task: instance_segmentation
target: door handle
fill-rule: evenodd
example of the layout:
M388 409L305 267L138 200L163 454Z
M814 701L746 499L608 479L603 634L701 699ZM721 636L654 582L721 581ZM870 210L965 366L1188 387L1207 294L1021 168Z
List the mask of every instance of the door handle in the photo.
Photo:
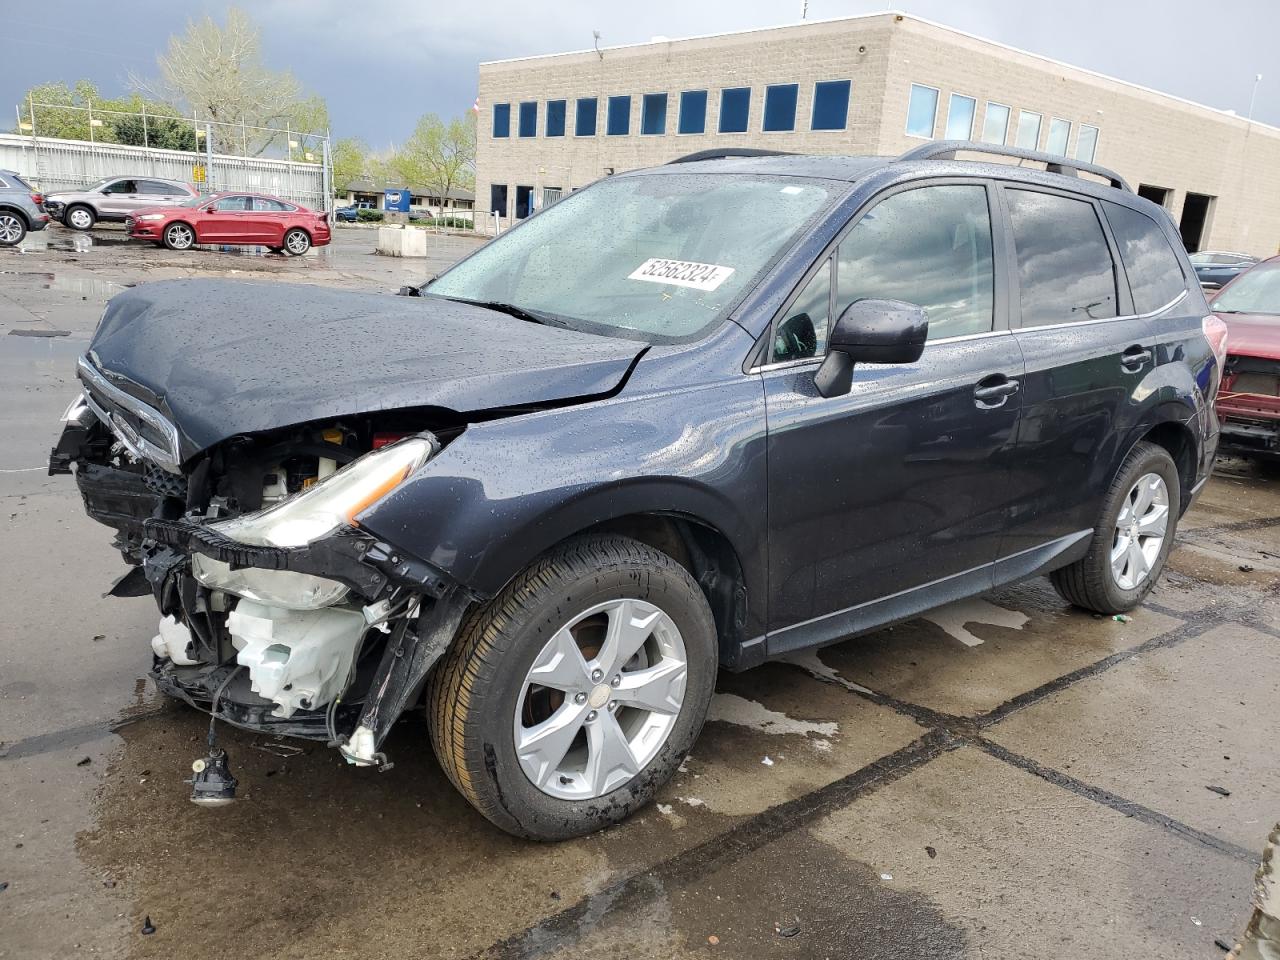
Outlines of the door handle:
M1120 362L1126 372L1136 372L1153 359L1151 351L1140 345L1132 345L1123 351Z
M996 374L985 378L976 385L973 392L974 397L979 407L991 409L1001 406L1020 389L1020 382L1016 379L1009 378L1003 374Z

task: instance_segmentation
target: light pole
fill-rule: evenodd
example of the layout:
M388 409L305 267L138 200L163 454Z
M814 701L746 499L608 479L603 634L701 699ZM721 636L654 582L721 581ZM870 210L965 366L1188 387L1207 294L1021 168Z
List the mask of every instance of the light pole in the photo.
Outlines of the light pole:
M1251 124L1254 106L1258 85L1263 78L1262 73L1256 74L1251 94L1247 119Z

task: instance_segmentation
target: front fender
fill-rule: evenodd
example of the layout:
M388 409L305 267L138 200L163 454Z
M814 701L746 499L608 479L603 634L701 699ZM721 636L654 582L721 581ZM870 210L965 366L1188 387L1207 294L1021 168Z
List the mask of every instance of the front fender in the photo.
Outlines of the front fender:
M766 565L764 406L760 379L739 374L735 378L669 391L653 392L471 425L423 468L357 519L360 525L374 535L421 557L480 595L491 596L536 557L567 538L604 521L645 513L680 514L721 531L742 563L748 598L748 635L763 631Z

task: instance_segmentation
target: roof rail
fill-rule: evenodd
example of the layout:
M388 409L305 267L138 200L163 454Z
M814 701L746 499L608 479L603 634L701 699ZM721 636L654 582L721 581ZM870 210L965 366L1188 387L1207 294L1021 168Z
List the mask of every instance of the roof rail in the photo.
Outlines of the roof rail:
M942 140L919 145L897 156L898 161L941 159L955 159L956 152L968 152L1030 160L1044 163L1048 172L1073 176L1080 172L1087 172L1106 179L1113 187L1133 193L1127 182L1117 173L1107 168L1088 162L1029 149L957 140Z
M795 155L788 152L763 149L745 148L731 148L713 148L685 155L668 161L668 165L702 161L746 157L784 156Z

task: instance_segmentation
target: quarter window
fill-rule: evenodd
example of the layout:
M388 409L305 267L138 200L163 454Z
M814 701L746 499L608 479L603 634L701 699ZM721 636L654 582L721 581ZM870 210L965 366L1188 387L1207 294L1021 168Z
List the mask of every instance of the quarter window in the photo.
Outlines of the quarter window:
M986 332L992 329L994 286L992 235L986 188L980 185L957 184L924 187L892 195L868 211L838 246L836 316L857 299L873 298L903 300L923 307L929 320L929 340Z
M1128 280L1136 313L1150 313L1169 304L1185 291L1185 281L1179 261L1163 232L1153 220L1145 215L1122 205L1103 201L1104 211L1112 230Z
M750 88L746 87L722 89L720 108L719 125L718 129L720 133L739 133L747 131L750 106Z
M566 101L562 99L547 101L545 136L550 137L561 137L565 136L566 118Z
M596 135L597 113L597 98L579 98L576 102L575 136L582 137L591 137Z
M641 133L645 135L660 135L665 133L665 128L667 109L667 94L663 93L645 94L642 101Z
M1047 193L1013 189L1006 191L1018 267L1022 327L1081 322L1118 316L1114 264L1094 207L1090 202Z
M976 111L976 100L968 96L953 93L950 97L946 130L946 139L970 141L973 136L973 128Z
M831 281L833 261L829 258L810 279L778 325L774 337L772 362L782 362L816 357L824 352L830 320Z
M1040 114L1024 110L1020 111L1016 139L1016 146L1034 151L1038 146L1042 122L1042 118Z
M536 136L538 102L520 102L519 109L518 135L522 138L531 138Z
M811 130L844 130L847 126L851 84L850 80L836 80L815 82L811 126Z
M1002 144L1006 142L1010 116L1010 107L992 102L987 102L982 134L983 142L998 144Z
M763 126L764 132L780 132L793 131L795 127L795 118L798 94L798 85L794 84L768 85L765 95Z
M1094 162L1099 131L1096 126L1081 124L1079 130L1076 152L1076 159L1088 162Z
M678 126L678 133L683 134L701 134L705 132L705 126L707 99L707 91L703 90L681 92Z
M510 103L495 103L493 107L492 137L497 138L506 138L510 136Z
M1058 118L1052 118L1046 148L1049 153L1061 156L1067 156L1068 144L1072 125L1070 121Z
M614 136L626 136L629 132L631 97L626 95L608 97L608 108L606 128L607 135Z
M933 138L938 101L938 89L917 84L911 84L906 133L912 136L927 138Z

